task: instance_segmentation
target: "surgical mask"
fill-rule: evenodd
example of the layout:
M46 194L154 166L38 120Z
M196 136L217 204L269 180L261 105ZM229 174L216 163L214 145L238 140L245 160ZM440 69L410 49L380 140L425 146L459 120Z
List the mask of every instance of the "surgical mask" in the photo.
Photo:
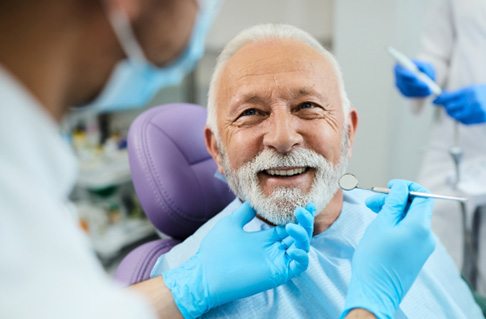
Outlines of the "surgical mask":
M126 110L144 107L154 96L162 88L179 84L184 78L195 66L204 53L204 41L220 5L220 0L201 0L199 12L188 44L183 53L172 63L164 67L158 67L152 64L145 56L141 47L134 34L128 18L125 13L119 10L114 11L109 14L109 20L127 58L117 64L102 92L95 100L87 105L92 111L103 112Z

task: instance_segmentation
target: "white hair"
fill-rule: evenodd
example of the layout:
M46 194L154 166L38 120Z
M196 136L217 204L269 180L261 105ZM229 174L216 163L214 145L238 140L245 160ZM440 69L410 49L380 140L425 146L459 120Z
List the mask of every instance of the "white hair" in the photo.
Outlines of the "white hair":
M337 77L339 90L343 100L343 109L345 117L345 128L347 125L347 114L350 109L350 103L344 88L344 83L342 77L342 73L338 64L334 56L319 43L316 39L306 32L294 26L283 24L261 24L249 28L242 31L228 43L218 57L217 61L210 83L208 95L208 113L206 125L210 128L218 140L219 138L216 121L216 94L218 82L225 65L230 58L235 55L237 51L246 45L255 42L276 39L288 39L297 41L306 44L313 48L319 53L328 61L334 69Z

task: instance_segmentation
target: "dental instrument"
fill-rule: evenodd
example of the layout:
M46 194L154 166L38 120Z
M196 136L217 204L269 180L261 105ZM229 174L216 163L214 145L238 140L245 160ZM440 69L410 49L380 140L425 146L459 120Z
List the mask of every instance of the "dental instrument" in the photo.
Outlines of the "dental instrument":
M358 188L359 189L365 189L370 190L374 192L388 194L390 191L390 189L384 187L380 187L362 188L358 186L359 182L355 175L350 173L346 173L340 178L338 183L340 188L343 190L348 191ZM462 202L466 202L468 198L461 197L442 195L420 192L410 191L409 194L416 197L428 198L448 200L452 200Z
M442 90L437 83L424 73L420 71L418 67L416 66L414 62L405 55L392 47L388 47L388 51L396 60L400 65L406 69L411 72L420 80L426 84L435 95L440 95L442 92Z

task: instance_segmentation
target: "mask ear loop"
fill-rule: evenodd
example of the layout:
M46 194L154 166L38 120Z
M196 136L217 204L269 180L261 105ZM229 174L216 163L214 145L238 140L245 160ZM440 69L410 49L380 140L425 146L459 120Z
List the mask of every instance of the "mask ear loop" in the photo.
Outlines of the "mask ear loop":
M127 15L124 11L119 9L110 10L106 7L108 19L122 49L127 56L129 61L151 64L146 57L139 42L137 40L130 24L129 19Z

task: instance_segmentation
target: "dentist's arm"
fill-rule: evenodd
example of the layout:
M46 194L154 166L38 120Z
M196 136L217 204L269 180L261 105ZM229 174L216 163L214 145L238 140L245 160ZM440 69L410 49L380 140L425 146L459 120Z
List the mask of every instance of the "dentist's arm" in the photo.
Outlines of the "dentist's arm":
M412 197L409 201L408 191L429 192L420 185L409 182L395 180L388 183L391 190L389 195L380 194L367 199L367 205L370 209L379 214L367 229L354 255L352 265L352 275L345 304L345 310L340 318L393 318L398 307L415 280L426 261L435 248L435 241L430 228L432 212L431 199Z
M256 232L246 232L242 228L255 217L255 211L245 202L237 211L219 221L202 241L197 253L178 268L160 273L160 276L131 287L142 293L153 306L160 318L183 318L197 318L212 308L234 300L243 298L275 287L302 273L308 266L308 255L313 229L315 208L312 204L296 209L297 224L290 224Z
M171 318L176 319L183 319L181 313L177 307L170 290L166 285L161 276L138 283L129 287L129 288L142 296L149 304L159 319L167 319Z

